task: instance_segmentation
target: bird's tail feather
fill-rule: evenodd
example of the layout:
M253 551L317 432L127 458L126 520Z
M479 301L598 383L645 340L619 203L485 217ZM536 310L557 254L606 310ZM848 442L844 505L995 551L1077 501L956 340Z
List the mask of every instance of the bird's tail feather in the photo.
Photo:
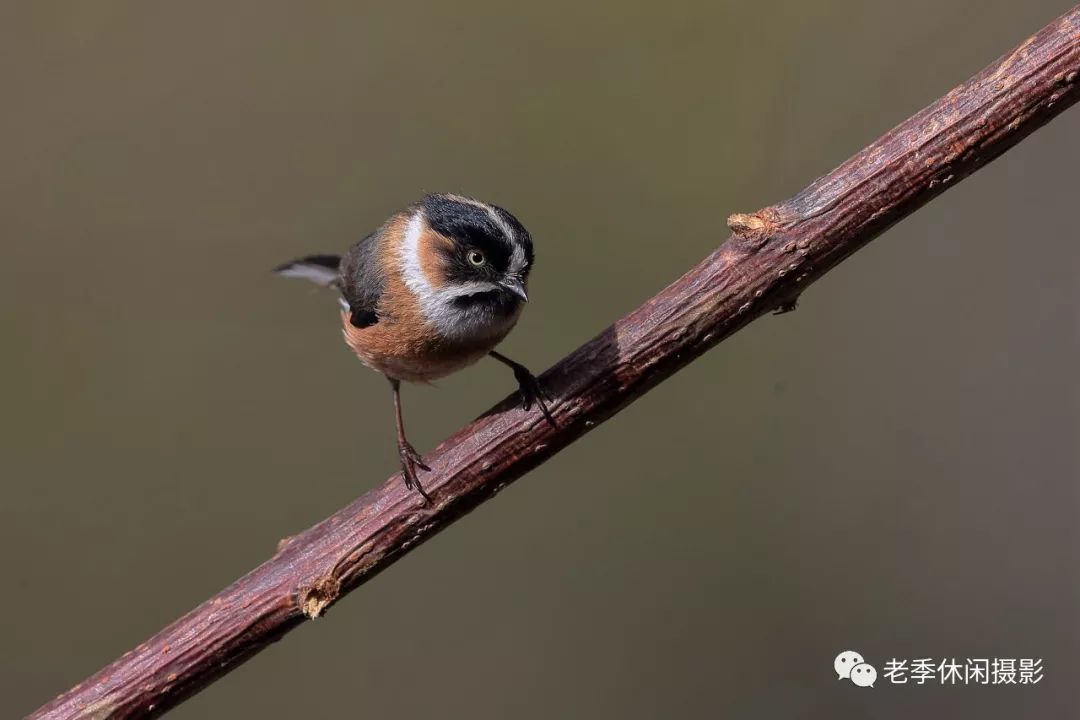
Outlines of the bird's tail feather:
M275 268L274 272L285 277L290 277L306 279L324 287L337 287L339 283L339 268L341 261L340 256L320 254L305 257L281 265Z

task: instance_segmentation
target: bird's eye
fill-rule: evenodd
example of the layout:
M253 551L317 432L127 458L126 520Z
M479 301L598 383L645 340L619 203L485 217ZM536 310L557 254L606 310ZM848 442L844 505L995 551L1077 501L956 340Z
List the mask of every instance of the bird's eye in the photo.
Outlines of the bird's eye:
M468 261L474 266L479 267L484 265L485 261L485 257L480 251L473 250L468 253Z

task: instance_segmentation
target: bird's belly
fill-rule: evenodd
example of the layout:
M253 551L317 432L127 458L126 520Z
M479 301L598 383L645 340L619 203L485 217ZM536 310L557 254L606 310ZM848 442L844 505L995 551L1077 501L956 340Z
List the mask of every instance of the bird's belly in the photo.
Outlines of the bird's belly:
M474 363L489 353L505 336L510 329L488 336L467 341L433 341L427 336L407 332L399 325L382 321L365 328L356 328L349 320L349 316L343 312L343 335L346 343L364 364L392 378L408 382L426 383L444 377Z

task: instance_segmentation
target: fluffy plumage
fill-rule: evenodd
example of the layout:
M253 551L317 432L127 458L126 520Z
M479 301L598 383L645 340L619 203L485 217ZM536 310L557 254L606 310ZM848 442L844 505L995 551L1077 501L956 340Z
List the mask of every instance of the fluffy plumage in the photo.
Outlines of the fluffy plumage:
M428 382L458 370L489 354L513 369L521 387L526 408L535 400L547 418L551 420L535 378L524 367L493 351L517 322L527 295L527 282L534 258L531 236L514 216L502 208L461 196L438 193L396 214L378 229L352 246L344 256L312 255L278 267L276 272L338 289L341 295L343 334L347 344L363 363L387 376L394 387L402 468L407 484L419 488L415 469L423 464L405 438L398 398L398 381Z
M355 244L341 259L331 255L312 255L277 268L282 275L303 278L340 291L346 307L343 318L344 339L365 364L395 379L417 382L429 381L453 372L481 358L506 336L518 319L526 294L527 281L534 257L531 235L513 215L501 208L459 195L427 195L422 201L391 217L384 225Z

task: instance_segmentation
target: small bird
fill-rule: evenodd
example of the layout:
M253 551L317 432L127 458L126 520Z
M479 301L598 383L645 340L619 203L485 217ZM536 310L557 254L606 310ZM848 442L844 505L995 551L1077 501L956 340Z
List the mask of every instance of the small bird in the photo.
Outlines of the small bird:
M534 375L524 366L493 350L515 325L528 298L527 283L534 260L531 236L517 219L501 207L453 194L432 194L390 217L381 227L352 246L344 255L311 255L279 266L274 271L283 276L302 278L339 291L344 340L364 364L386 376L392 388L401 472L406 486L429 499L418 479L418 470L431 471L406 437L400 400L400 382L428 383L472 364L487 355L510 367L519 385L523 409L529 410L534 402L547 421L554 424L544 392Z

